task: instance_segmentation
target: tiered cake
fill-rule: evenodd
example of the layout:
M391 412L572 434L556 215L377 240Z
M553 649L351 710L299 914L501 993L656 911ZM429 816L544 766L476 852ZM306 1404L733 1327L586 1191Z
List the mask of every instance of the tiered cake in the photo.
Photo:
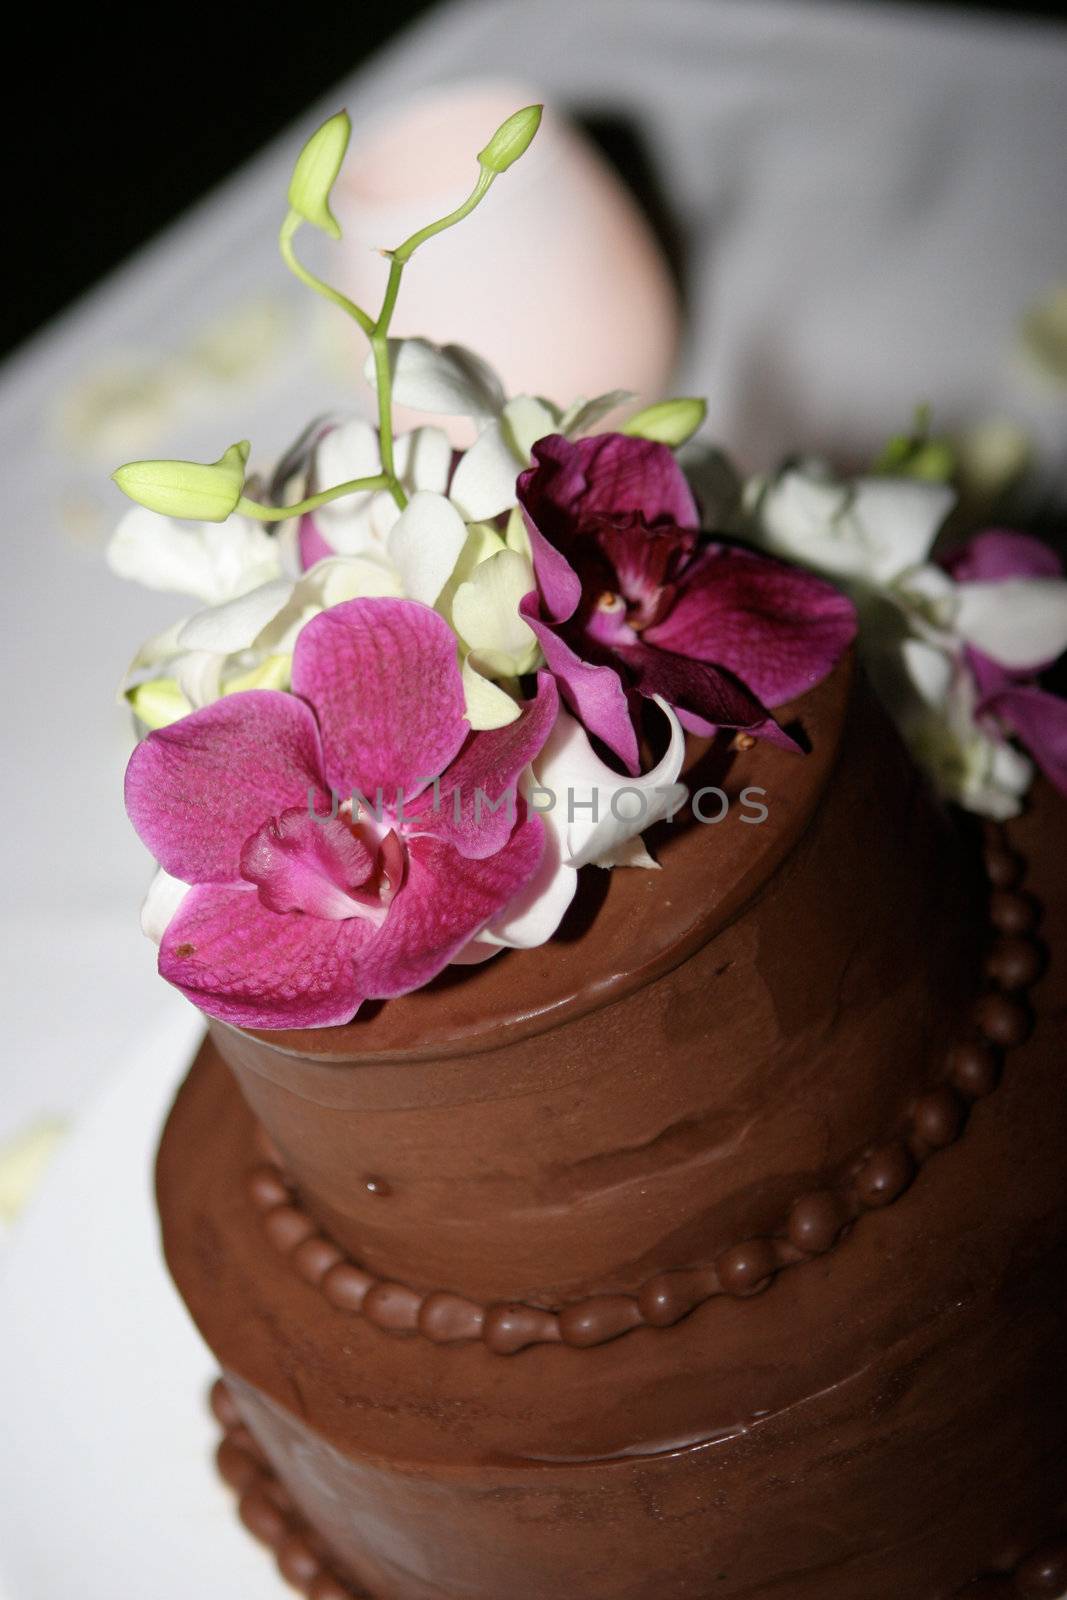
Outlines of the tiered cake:
M348 1027L264 1034L215 1023L166 1128L157 1175L166 1255L177 1283L226 1377L215 1403L228 1431L219 1458L247 1521L303 1594L399 1600L901 1600L1058 1595L1067 1587L1067 1346L1067 1186L1062 967L1042 976L1042 938L1054 951L1067 935L1062 802L1046 788L1011 830L949 821L848 661L792 708L811 753L690 743L689 783L765 789L768 820L750 827L736 804L719 825L663 828L660 873L591 873L558 938L536 950L449 972L420 992L365 1009Z

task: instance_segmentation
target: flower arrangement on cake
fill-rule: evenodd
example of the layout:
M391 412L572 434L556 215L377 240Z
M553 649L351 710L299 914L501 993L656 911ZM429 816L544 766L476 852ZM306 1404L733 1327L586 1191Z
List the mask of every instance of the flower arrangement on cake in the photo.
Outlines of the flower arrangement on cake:
M388 251L389 281L375 316L311 273L294 251L302 225L340 237L329 200L350 136L345 113L327 120L305 147L294 170L279 247L293 273L358 323L371 345L365 374L377 393L377 424L342 418L313 422L268 480L248 475L250 444L233 443L214 464L135 461L114 474L133 501L108 553L116 572L201 603L136 654L124 692L145 733L128 766L125 797L132 822L160 865L142 916L164 976L215 1018L254 1028L322 1027L350 1021L362 1005L426 986L446 967L544 943L561 927L582 869L650 871L656 864L641 836L684 808L687 735L803 749L776 711L820 683L850 647L860 617L860 647L874 681L913 750L948 797L992 818L1015 813L1037 762L1067 791L1067 707L1040 686L1042 670L1067 647L1067 583L1052 552L1023 534L987 530L942 558L930 555L952 491L929 478L930 451L899 447L882 470L847 484L807 461L742 484L717 507L701 507L684 467L706 405L686 397L646 406L613 431L593 431L633 398L618 392L567 404L506 392L488 364L466 349L389 336L403 273L418 251L469 215L536 136L539 106L512 115L477 156L478 178L466 202ZM461 452L433 425L394 437L392 404L474 418L477 437Z

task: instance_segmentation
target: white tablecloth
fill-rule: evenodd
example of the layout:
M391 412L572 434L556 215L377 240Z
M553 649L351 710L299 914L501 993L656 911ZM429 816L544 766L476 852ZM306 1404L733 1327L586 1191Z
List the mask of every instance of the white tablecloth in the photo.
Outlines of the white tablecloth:
M121 500L106 479L111 465L134 454L212 455L221 439L249 433L268 455L326 404L344 399L348 383L310 336L303 293L288 281L271 248L294 151L324 114L346 103L357 118L419 86L485 73L519 75L565 107L631 118L645 140L688 245L691 300L681 386L710 396L711 428L754 467L797 445L850 455L868 450L928 398L948 424L1005 413L1031 428L1053 458L1065 440L1063 395L1032 382L1013 355L1019 312L1067 270L1062 160L1067 144L1067 41L1050 26L890 8L758 0L486 0L439 8L173 229L26 348L0 373L0 430L7 580L3 587L3 888L0 911L6 1047L0 1075L0 1139L39 1111L73 1111L166 999L135 917L150 866L121 809L121 776L130 735L114 689L134 644L177 613L176 602L122 585L107 572L101 551ZM197 343L221 314L274 325L271 369L211 377L221 354ZM162 361L166 383L151 405L123 411L121 394Z

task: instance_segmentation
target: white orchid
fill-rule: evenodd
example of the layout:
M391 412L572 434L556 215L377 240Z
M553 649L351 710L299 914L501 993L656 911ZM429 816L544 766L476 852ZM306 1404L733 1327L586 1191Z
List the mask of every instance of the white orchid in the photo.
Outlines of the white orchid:
M1015 814L1034 770L980 707L981 700L968 664L968 652L976 652L1012 672L1054 659L1067 647L1067 582L1050 576L1003 576L994 581L965 581L930 559L935 540L956 498L947 486L915 479L871 476L840 483L818 462L805 462L768 479L753 479L742 497L750 534L767 549L831 577L852 593L861 613L861 647L876 687L918 759L928 768L942 792L970 809L996 818Z
M854 590L861 601L866 591L885 592L905 573L926 561L938 532L956 499L949 487L912 478L861 477L846 483L835 479L820 461L804 461L770 478L754 478L746 484L743 495L744 513L760 544L773 553L818 572Z
M389 340L393 402L425 413L472 417L479 427L478 436L456 465L449 495L467 521L491 520L516 504L515 478L530 462L533 445L548 434L561 433L572 438L590 430L610 412L632 398L628 391L612 391L590 400L579 399L565 410L542 398L525 395L508 398L500 378L483 359L460 345L437 346L422 338ZM374 360L369 356L363 372L371 386L375 386Z
M137 507L123 518L108 550L109 561L118 575L206 601L206 606L146 642L132 662L127 677L128 695L138 715L149 727L159 727L227 693L246 688L287 688L293 643L302 626L323 608L354 598L405 596L433 604L446 584L468 537L463 520L444 495L452 450L440 430L422 429L396 440L396 460L401 480L411 497L402 514L390 495L365 492L317 510L329 533L321 553L309 545L319 528L285 524L280 534L269 534L248 518L234 515L224 524L184 524ZM379 466L377 433L364 422L356 422L323 432L315 451L315 471L339 472L341 480L375 473ZM311 564L302 572L298 541ZM509 699L507 718L516 714Z
M124 513L107 548L107 562L116 575L155 590L172 592L195 598L210 606L223 603L282 576L288 561L293 559L277 535L268 532L252 519L233 514L226 522L180 522L137 505Z
M977 695L971 674L946 651L921 639L905 639L901 651L908 691L899 702L888 701L904 737L919 763L934 774L941 793L971 812L1003 821L1017 814L1035 773L1033 763L1007 740L990 736L976 715Z
M527 803L541 815L545 825L546 851L538 875L501 918L485 930L464 957L468 960L483 959L500 947L529 948L545 942L554 934L576 891L579 869L590 864L605 867L631 866L655 869L657 865L643 844L642 833L664 818L672 818L685 802L688 789L678 780L685 757L685 735L672 709L658 696L656 701L669 723L669 742L663 757L650 772L636 777L622 776L599 759L584 728L565 710L561 710L549 739L520 786Z

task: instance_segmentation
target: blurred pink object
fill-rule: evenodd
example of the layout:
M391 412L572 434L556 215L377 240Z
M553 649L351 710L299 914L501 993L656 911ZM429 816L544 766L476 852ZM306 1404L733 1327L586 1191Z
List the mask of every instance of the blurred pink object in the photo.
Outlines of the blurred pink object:
M393 333L468 345L497 368L509 393L536 393L566 405L580 395L588 398L615 388L632 389L644 404L663 396L674 365L680 317L677 295L666 262L637 203L603 158L567 119L547 106L539 133L524 158L499 179L479 209L459 226L427 243L406 269ZM388 269L378 250L395 246L417 228L450 210L468 194L477 176L476 155L505 116L544 97L519 82L477 81L426 92L361 129L356 106L354 138L332 202L344 232L342 288L373 313L379 305ZM470 442L472 426L463 418L448 428L456 443ZM398 407L398 427L407 428L420 419Z

